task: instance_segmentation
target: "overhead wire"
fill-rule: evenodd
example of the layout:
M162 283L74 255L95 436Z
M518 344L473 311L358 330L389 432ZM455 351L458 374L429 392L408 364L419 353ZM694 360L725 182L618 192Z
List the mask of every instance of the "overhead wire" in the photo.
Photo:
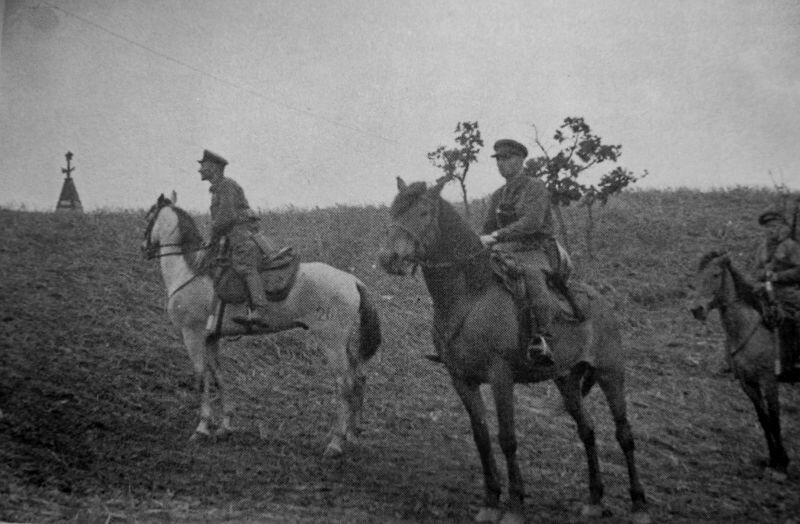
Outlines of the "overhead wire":
M287 109L327 123L333 126L341 128L388 143L398 145L402 143L398 140L365 130L357 126L331 118L323 114L288 103L275 97L269 96L242 83L228 79L191 64L139 42L108 28L85 17L75 13L47 0L38 0L42 4L48 6L127 43L170 62L222 83L251 95Z

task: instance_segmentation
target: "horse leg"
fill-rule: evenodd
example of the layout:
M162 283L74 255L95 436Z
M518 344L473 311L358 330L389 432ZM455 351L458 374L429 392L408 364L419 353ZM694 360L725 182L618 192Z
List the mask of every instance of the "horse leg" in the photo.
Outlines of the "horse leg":
M349 335L344 336L337 330L318 334L318 340L324 345L328 361L334 372L336 384L336 393L337 411L336 418L332 427L330 440L326 447L323 456L327 458L337 457L343 454L345 442L356 442L357 438L355 432L356 422L361 406L365 380L360 370L355 356L351 357L349 350L352 345L348 343Z
M506 459L507 469L509 480L509 510L503 518L502 523L524 522L523 510L524 504L524 487L521 473L516 456L518 446L516 437L515 426L514 399L514 386L512 373L506 364L501 367L495 366L490 374L490 379L497 412L499 433L498 438L500 446Z
M776 462L780 454L778 453L774 429L775 425L771 419L771 415L768 411L767 404L762 393L760 384L756 381L748 380L741 380L740 383L742 388L751 401L756 412L759 423L763 430L768 449L769 457L767 464L771 469ZM776 409L772 407L773 414L779 415ZM777 398L777 390L775 394Z
M458 395L462 401L469 416L474 439L480 458L484 475L484 481L485 495L484 506L476 516L476 522L493 522L498 520L501 514L499 507L501 488L496 462L492 454L490 437L487 424L486 408L478 384L468 383L461 379L453 378L452 383Z
M183 339L194 368L197 384L200 389L201 397L200 420L191 439L195 439L199 436L210 436L210 431L209 427L213 412L210 389L211 389L211 376L209 370L207 359L207 350L204 330L204 326L200 326L200 329L196 329L195 326L187 326L182 329Z
M233 431L233 427L231 422L234 409L234 405L229 393L227 382L221 371L219 352L219 339L214 337L206 339L208 362L210 372L219 392L222 409L222 418L220 426L217 431L217 435L229 433Z
M577 432L584 445L588 463L589 485L590 496L589 503L583 507L583 516L589 518L601 517L608 513L602 507L602 500L604 489L601 479L593 424L585 410L582 400L580 382L583 372L577 373L573 370L570 374L557 378L555 382L564 400L565 408L577 424Z
M630 424L627 418L624 385L624 373L620 371L600 373L598 379L599 384L607 400L616 429L616 439L625 457L629 477L630 489L630 495L632 502L632 520L638 524L645 524L652 521L648 513L648 506L642 485L640 481L635 461L635 444Z
M772 448L770 455L769 467L776 472L776 478L783 481L786 477L789 460L782 442L780 416L779 385L777 381L773 379L767 382L764 386L764 393L766 401L769 429L772 436Z

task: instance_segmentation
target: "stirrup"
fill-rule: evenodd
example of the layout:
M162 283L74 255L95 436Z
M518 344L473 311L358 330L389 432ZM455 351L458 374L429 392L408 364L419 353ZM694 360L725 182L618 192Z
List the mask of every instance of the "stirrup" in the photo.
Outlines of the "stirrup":
M248 307L248 315L245 317L241 316L233 317L232 321L246 327L251 327L255 326L264 328L269 327L269 322L262 318L255 315L255 311Z
M529 363L541 365L555 365L553 354L547 341L546 337L539 335L533 335L539 341L535 343L533 337L526 348L525 355ZM533 348L535 352L531 352Z
M440 355L436 354L427 354L426 353L425 358L435 363L443 363L443 361Z

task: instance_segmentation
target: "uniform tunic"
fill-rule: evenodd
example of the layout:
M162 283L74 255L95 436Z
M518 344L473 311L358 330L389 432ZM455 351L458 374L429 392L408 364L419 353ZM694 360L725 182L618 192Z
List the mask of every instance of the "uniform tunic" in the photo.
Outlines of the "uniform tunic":
M549 191L541 180L530 177L522 173L507 181L505 185L491 195L487 215L483 227L483 234L495 234L497 242L492 248L498 251L511 253L524 270L527 293L537 325L540 331L548 332L550 324L557 308L550 293L542 270L551 271L558 265L556 257L558 252L555 244L550 195Z
M523 244L531 244L546 238L552 238L554 233L551 205L550 194L545 185L541 180L521 174L510 180L502 187L494 192L490 197L488 213L483 228L483 234L489 234L497 231L497 242L519 242Z
M209 191L212 195L210 211L212 219L212 234L216 236L227 235L235 225L246 224L256 221L256 216L250 208L248 202L240 185L232 179L223 176L211 184Z
M240 185L232 179L222 176L213 183L209 190L212 195L211 203L212 233L213 237L227 236L230 243L231 253L231 260L234 270L245 275L257 273L258 264L264 255L268 255L274 248L270 240L265 237L259 232L258 219L255 213L251 209Z
M800 312L800 243L790 238L786 238L775 246L771 241L766 241L761 244L756 256L755 279L764 281L764 275L767 270L771 270L774 274L773 284L776 299L783 303L789 313L796 317Z

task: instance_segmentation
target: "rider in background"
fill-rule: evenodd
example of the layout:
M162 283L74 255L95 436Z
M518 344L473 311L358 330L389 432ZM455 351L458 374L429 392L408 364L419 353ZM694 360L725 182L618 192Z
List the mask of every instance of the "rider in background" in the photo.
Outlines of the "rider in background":
M500 139L494 145L498 170L507 183L492 194L480 241L485 245L499 251L512 253L524 269L525 281L529 299L532 323L537 327L537 335L532 336L526 352L527 359L534 365L550 365L554 363L550 346L552 342L551 324L556 313L556 307L551 298L543 271L552 272L558 265L558 249L555 239L550 194L543 181L525 175L523 169L528 152L524 145L512 139Z
M268 256L276 250L272 242L260 232L258 217L249 206L243 190L237 182L223 174L228 163L226 159L205 149L198 169L202 180L210 182L211 202L211 244L216 244L224 237L228 238L232 268L243 276L249 290L251 309L249 317L235 317L234 321L244 324L257 324L265 327L269 325L266 315L267 300L262 279L258 270L258 266L263 257Z
M766 292L770 300L782 310L782 322L778 329L782 335L781 352L782 372L778 379L793 380L800 379L800 363L798 359L800 340L800 244L792 238L792 228L782 213L771 210L760 215L758 222L764 229L765 238L757 250L754 277L759 282L758 287Z

